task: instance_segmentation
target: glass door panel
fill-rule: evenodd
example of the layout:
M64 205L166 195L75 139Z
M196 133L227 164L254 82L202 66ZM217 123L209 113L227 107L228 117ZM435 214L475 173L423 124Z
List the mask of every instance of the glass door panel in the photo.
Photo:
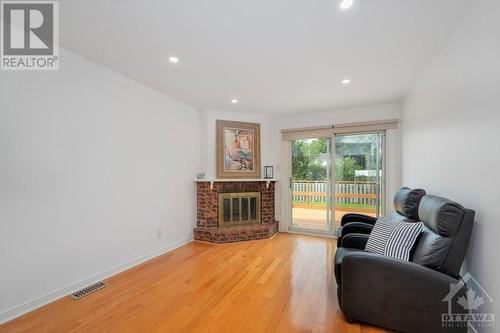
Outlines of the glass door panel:
M377 133L349 134L335 135L335 199L334 228L337 229L340 225L342 216L349 213L358 213L377 217L382 213L383 201L383 178L384 174L383 169L383 141L384 137L383 132L375 132Z
M326 138L299 139L291 142L291 162L292 170L290 182L292 202L292 228L328 232L332 231L331 215L332 201L331 187L332 181L332 138Z

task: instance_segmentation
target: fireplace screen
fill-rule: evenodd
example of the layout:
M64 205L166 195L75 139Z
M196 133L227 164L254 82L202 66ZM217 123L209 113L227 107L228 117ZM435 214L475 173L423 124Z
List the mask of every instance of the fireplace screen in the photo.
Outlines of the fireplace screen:
M241 193L219 193L219 225L224 226L239 225L261 223L261 194L258 192L245 192Z

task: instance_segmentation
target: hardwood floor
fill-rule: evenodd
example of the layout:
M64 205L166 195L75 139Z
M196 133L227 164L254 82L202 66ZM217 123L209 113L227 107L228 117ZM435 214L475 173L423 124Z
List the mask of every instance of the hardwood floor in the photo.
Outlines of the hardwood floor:
M347 324L338 307L332 261L335 251L335 240L281 233L269 240L220 245L193 242L141 265L106 280L109 286L78 301L66 297L0 326L0 332L237 332L349 332L364 333L387 332L381 329L358 324Z

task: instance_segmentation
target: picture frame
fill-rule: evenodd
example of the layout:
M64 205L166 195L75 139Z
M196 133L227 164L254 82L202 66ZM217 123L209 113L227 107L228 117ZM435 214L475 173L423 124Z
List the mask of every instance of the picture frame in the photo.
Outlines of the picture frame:
M256 123L252 123L223 120L216 120L216 156L217 164L216 168L217 178L261 178L260 135L260 124Z

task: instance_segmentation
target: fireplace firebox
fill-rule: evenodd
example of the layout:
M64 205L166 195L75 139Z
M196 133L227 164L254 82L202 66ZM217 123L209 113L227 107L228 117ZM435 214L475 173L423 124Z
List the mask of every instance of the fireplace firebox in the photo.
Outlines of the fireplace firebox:
M252 180L222 179L220 180L197 180L197 225L193 232L195 239L214 243L223 243L270 238L278 231L278 223L275 219L275 180Z
M244 225L261 223L261 196L260 192L244 192L240 193L219 193L219 226L225 226Z

